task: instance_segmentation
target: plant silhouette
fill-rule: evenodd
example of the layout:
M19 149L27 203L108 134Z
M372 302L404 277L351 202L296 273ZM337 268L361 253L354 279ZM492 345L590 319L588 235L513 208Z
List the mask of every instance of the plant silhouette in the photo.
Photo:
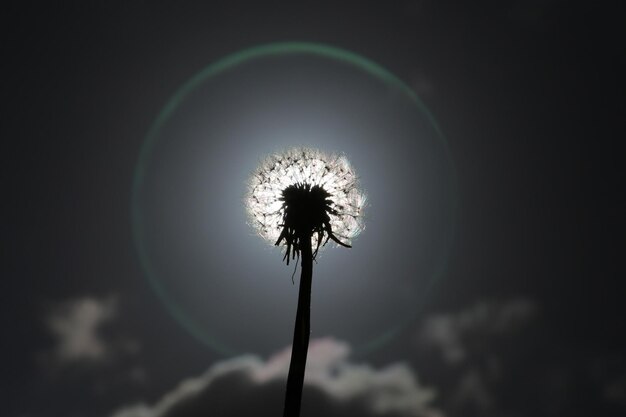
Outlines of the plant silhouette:
M251 223L264 238L273 240L276 246L285 245L283 260L288 264L293 259L301 260L301 275L290 365L288 375L283 417L299 417L310 333L310 311L313 264L321 247L331 240L340 246L351 248L349 241L362 231L362 212L365 202L365 195L358 189L357 178L345 156L327 155L314 149L292 149L268 158L252 177L247 202Z
M284 239L287 247L284 259L288 265L291 254L292 259L296 257L301 258L301 275L292 349L287 385L283 417L299 416L300 407L309 341L310 329L310 308L313 262L323 240L325 245L329 238L346 247L352 247L340 241L334 236L330 222L330 214L336 214L335 210L331 208L333 201L328 198L330 194L320 187L304 183L297 183L286 188L282 193L283 229L275 245L279 246ZM314 234L318 236L315 252L313 252L311 240Z

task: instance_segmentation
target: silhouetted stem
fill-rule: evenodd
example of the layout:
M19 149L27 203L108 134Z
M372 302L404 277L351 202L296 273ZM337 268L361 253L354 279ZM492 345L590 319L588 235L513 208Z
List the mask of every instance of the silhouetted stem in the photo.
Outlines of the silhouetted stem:
M312 253L311 236L300 239L302 245L301 250L301 276L299 290L298 302L294 332L291 358L288 377L284 410L283 417L299 417L308 348L310 331L310 308L313 258Z

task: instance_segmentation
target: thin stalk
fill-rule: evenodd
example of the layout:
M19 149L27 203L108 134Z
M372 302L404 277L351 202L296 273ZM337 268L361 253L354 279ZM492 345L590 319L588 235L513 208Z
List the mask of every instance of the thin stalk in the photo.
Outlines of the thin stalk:
M284 409L283 417L299 417L309 340L310 332L310 308L312 277L313 258L312 253L311 236L300 238L301 248L301 277L299 287L298 303L295 324L291 358L288 376Z

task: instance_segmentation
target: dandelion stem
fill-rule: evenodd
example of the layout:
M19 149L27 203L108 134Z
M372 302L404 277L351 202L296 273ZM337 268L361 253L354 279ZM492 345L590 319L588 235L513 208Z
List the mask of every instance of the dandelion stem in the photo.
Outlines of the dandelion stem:
M300 237L299 241L301 246L301 275L292 349L291 359L288 376L284 409L283 417L298 417L300 414L300 408L306 364L310 332L310 310L312 275L313 259L311 239L311 235Z

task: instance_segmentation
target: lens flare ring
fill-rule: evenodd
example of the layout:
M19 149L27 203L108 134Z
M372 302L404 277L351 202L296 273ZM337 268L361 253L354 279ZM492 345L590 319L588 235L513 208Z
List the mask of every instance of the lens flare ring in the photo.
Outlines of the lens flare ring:
M445 272L454 235L457 205L456 174L447 142L432 114L409 86L381 65L355 53L329 45L298 42L278 42L244 49L217 60L201 70L179 87L161 109L146 134L134 171L130 203L132 231L141 267L151 287L175 320L198 340L222 355L236 355L260 349L258 337L253 342L241 340L219 326L233 315L241 316L241 311L227 310L218 314L205 314L206 300L197 302L180 289L196 277L180 273L190 269L187 264L170 274L164 265L174 262L166 248L190 241L165 240L163 225L170 220L163 207L172 203L172 199L159 198L157 183L165 165L170 169L174 164L163 164L163 155L169 155L168 148L188 143L181 139L179 123L187 118L195 100L205 99L208 89L220 85L230 89L225 94L240 89L229 77L238 82L238 72L248 68L252 70L273 62L277 65L272 76L286 70L283 64L292 64L302 59L313 60L326 67L341 66L381 86L403 105L411 106L406 114L416 121L407 132L422 125L425 130L410 139L404 134L387 139L385 151L391 149L389 155L405 158L412 144L428 145L420 159L438 157L442 164L429 172L431 180L441 180L445 190L445 200L436 201L443 208L437 212L449 220L444 224L430 222L437 231L436 239L429 229L419 235L431 244L428 252L432 262L418 264L423 249L405 263L417 268L411 277L408 289L394 290L413 296L409 313L401 316L390 314L392 321L388 321L384 310L371 309L384 318L367 326L367 331L362 334L352 326L356 354L365 355L385 345L414 321L422 306L421 302L434 284ZM264 136L257 131L247 139L245 146L237 148L237 158L241 157L241 148L254 150L257 155L269 146L276 146L276 131ZM202 277L211 276L211 285L228 287L231 274L219 275L224 267L232 268L232 263L218 260L216 255L210 269L202 271ZM376 204L371 210L367 207L369 233L376 238L381 223L376 221L383 205ZM379 198L377 182L371 182L375 170L362 173L372 199ZM332 142L333 147L341 142L341 149L357 156L348 133L345 140ZM213 216L221 206L211 203L209 211L203 206L197 210ZM422 223L412 221L402 230L413 234ZM250 235L239 217L237 225L241 237ZM413 194L415 185L405 183L403 177L396 182ZM236 188L231 197L242 203L244 191ZM366 253L378 239L372 239L359 246ZM261 73L257 83L273 82L269 74ZM199 270L210 263L205 255L194 267ZM244 168L239 184L245 183L249 168ZM180 210L173 212L175 223L182 217ZM207 186L203 184L197 195L205 195ZM379 287L372 285L367 288L378 295ZM236 272L246 270L247 264L243 261ZM258 315L257 327L267 316ZM212 94L208 103L221 95ZM216 280L228 276L228 283ZM275 244L274 238L265 238L271 244ZM264 353L273 351L279 346L273 346ZM204 230L194 224L192 230ZM393 113L404 120L403 113ZM365 95L364 100L369 102L371 96ZM229 306L242 306L234 301ZM364 158L360 163L367 163L370 159ZM193 232L186 237L198 237ZM329 302L338 305L333 297ZM396 285L383 288L401 288ZM210 143L223 145L223 141ZM389 184L390 191L395 184Z

